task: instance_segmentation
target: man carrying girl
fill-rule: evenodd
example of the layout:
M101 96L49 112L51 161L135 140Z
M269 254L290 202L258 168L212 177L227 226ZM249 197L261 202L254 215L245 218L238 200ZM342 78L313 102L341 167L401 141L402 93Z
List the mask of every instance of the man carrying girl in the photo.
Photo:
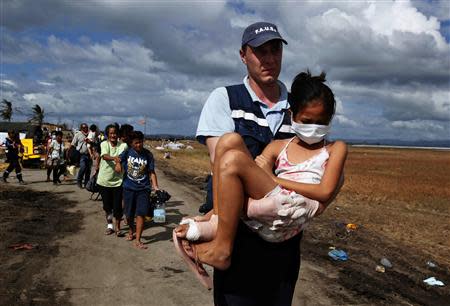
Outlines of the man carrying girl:
M288 240L301 232L312 218L334 199L336 192L342 184L342 174L347 152L346 145L341 141L327 142L325 138L330 128L330 123L335 111L335 101L332 91L324 84L325 74L313 78L309 72L299 74L294 80L291 91L292 128L296 136L288 140L277 140L270 143L254 162L241 137L237 134L227 134L221 137L217 145L215 161L219 166L213 178L219 180L218 189L213 191L219 195L214 203L214 212L204 219L189 220L177 229L175 238L180 237L203 242L196 244L176 244L179 250L184 251L198 262L209 264L220 270L229 269L239 219L243 220L248 227L266 241L279 243ZM200 273L200 277L206 284L206 276L201 267L196 266Z

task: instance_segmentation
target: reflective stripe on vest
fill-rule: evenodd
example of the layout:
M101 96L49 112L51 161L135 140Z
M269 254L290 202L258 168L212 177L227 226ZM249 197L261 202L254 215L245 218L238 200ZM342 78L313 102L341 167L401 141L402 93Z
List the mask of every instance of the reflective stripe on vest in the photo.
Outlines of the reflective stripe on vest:
M244 84L240 84L226 87L230 103L230 108L232 112L231 116L235 124L235 132L240 134L253 157L255 157L260 154L267 144L273 139L284 139L293 137L290 124L290 117L285 109L282 124L278 130L274 135L270 129L267 121L258 104L254 103Z

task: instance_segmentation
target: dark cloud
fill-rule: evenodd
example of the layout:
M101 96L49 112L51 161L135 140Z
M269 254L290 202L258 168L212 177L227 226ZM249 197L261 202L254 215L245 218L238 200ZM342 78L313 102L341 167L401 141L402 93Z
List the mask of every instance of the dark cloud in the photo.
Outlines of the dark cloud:
M442 1L428 3L400 1L366 2L325 2L310 4L305 3L251 2L244 6L221 2L201 2L85 1L17 1L3 1L1 51L4 63L21 71L26 65L37 64L34 68L24 69L24 75L4 74L1 79L15 83L18 87L12 87L8 82L0 84L3 96L11 97L24 106L39 102L55 116L76 120L92 120L102 124L112 121L134 122L145 115L150 116L153 131L193 134L201 108L210 91L216 87L240 82L245 72L238 55L240 37L244 26L257 20L269 20L277 23L282 34L290 43L285 47L284 68L281 77L289 87L292 77L307 67L316 73L325 70L342 108L336 121L335 134L347 136L350 132L363 136L391 134L401 128L403 138L408 133L417 137L427 137L449 123L450 63L450 48L438 23L449 19L449 14L440 10L448 7L448 2ZM44 39L35 35L40 29L49 34ZM79 37L64 37L67 32L80 32ZM367 118L371 118L373 124L367 124Z

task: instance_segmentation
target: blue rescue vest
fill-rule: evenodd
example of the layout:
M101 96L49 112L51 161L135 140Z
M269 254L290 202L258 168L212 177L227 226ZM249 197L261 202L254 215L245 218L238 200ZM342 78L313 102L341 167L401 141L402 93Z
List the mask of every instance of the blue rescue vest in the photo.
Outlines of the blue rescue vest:
M287 110L282 110L285 112L282 123L275 135L273 134L268 125L267 121L258 104L253 101L244 84L226 86L233 120L235 124L235 132L241 135L247 147L254 158L259 155L271 140L276 139L285 139L294 137L296 135L291 132L291 119ZM290 97L288 93L288 102Z

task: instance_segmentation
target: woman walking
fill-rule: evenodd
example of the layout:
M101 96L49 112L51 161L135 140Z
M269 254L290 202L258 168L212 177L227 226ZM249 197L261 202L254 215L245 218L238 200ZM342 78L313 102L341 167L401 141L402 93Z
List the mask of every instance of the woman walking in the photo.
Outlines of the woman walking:
M122 200L122 185L123 175L115 171L115 165L120 163L120 154L127 149L127 144L118 140L118 131L115 125L109 124L104 131L108 138L107 141L101 142L101 150L100 165L97 180L97 184L99 187L107 222L107 228L105 234L110 235L115 232L118 237L123 235L120 230L120 223L123 215ZM115 228L113 225L113 216L115 220Z

